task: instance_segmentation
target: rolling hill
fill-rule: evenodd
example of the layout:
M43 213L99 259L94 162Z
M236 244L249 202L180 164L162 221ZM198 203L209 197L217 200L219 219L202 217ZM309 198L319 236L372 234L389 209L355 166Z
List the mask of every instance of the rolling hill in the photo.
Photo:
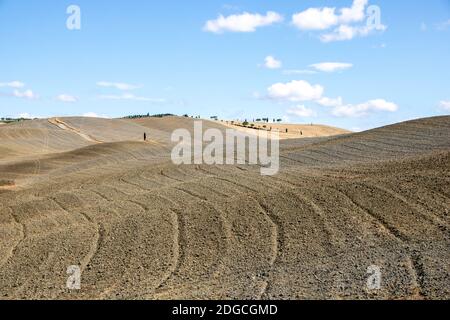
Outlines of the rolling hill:
M281 169L278 175L262 177L258 166L236 165L222 166L190 165L176 166L170 160L170 135L175 128L192 129L192 119L173 117L158 119L120 120L76 118L61 118L57 121L39 120L0 126L0 292L3 299L353 299L450 299L450 117L420 119L359 133L345 133L338 136L283 140L280 144ZM79 265L82 272L82 288L78 292L66 289L67 267ZM373 292L366 287L369 266L379 266L383 277L381 289ZM223 130L227 128L214 121L204 126ZM148 133L150 141L142 142L143 131Z

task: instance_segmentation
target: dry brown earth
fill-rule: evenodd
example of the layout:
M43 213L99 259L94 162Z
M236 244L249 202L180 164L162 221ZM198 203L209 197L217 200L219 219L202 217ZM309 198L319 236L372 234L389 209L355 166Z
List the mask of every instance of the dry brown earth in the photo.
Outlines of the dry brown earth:
M174 166L170 160L170 133L181 126L192 130L192 120L183 118L124 120L62 118L65 128L45 120L36 120L0 127L0 299L338 299L450 299L450 117L438 117L408 122L360 133L333 137L286 140L281 142L281 170L277 176L262 177L257 166L216 166L196 165ZM82 271L82 290L73 291L66 289L67 267L78 264ZM367 268L372 265L380 266L382 273L382 290L370 291L367 287ZM224 129L219 123L208 122L205 127ZM146 143L140 141L145 130L151 140Z

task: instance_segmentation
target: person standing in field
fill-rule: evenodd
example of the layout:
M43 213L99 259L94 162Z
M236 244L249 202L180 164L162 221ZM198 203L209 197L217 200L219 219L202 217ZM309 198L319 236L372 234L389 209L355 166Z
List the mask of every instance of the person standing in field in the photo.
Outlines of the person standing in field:
M147 135L144 131L144 141L147 141Z

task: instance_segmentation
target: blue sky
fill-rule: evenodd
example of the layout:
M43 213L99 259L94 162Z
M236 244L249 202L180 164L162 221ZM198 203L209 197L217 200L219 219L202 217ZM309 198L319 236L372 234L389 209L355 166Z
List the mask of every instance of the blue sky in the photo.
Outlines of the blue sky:
M165 113L200 115L205 118L214 115L227 119L280 118L297 123L322 123L357 130L372 128L409 119L450 113L450 0L408 1L363 0L321 1L208 0L124 1L88 0L56 1L0 0L0 117L24 115L36 116L95 115L117 117L130 114ZM81 30L69 30L65 24L70 15L66 11L70 5L77 5L81 11ZM381 22L368 24L368 20L377 16L375 11L366 11L373 5L380 7Z

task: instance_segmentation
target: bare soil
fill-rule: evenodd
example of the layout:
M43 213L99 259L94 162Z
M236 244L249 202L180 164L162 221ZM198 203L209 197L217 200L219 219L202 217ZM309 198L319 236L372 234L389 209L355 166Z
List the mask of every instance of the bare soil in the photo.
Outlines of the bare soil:
M261 177L258 166L231 165L227 166L190 165L176 166L170 161L170 133L181 126L192 130L192 120L181 118L122 120L61 118L68 130L42 119L0 126L0 299L450 299L450 117L438 117L408 122L360 133L326 137L285 140L281 142L281 168L278 176ZM67 268L72 265L81 266L81 290L67 290ZM367 288L368 266L380 266L382 274L381 289L373 291ZM227 128L217 123L207 122L204 127ZM142 142L142 133L146 131L152 143Z

